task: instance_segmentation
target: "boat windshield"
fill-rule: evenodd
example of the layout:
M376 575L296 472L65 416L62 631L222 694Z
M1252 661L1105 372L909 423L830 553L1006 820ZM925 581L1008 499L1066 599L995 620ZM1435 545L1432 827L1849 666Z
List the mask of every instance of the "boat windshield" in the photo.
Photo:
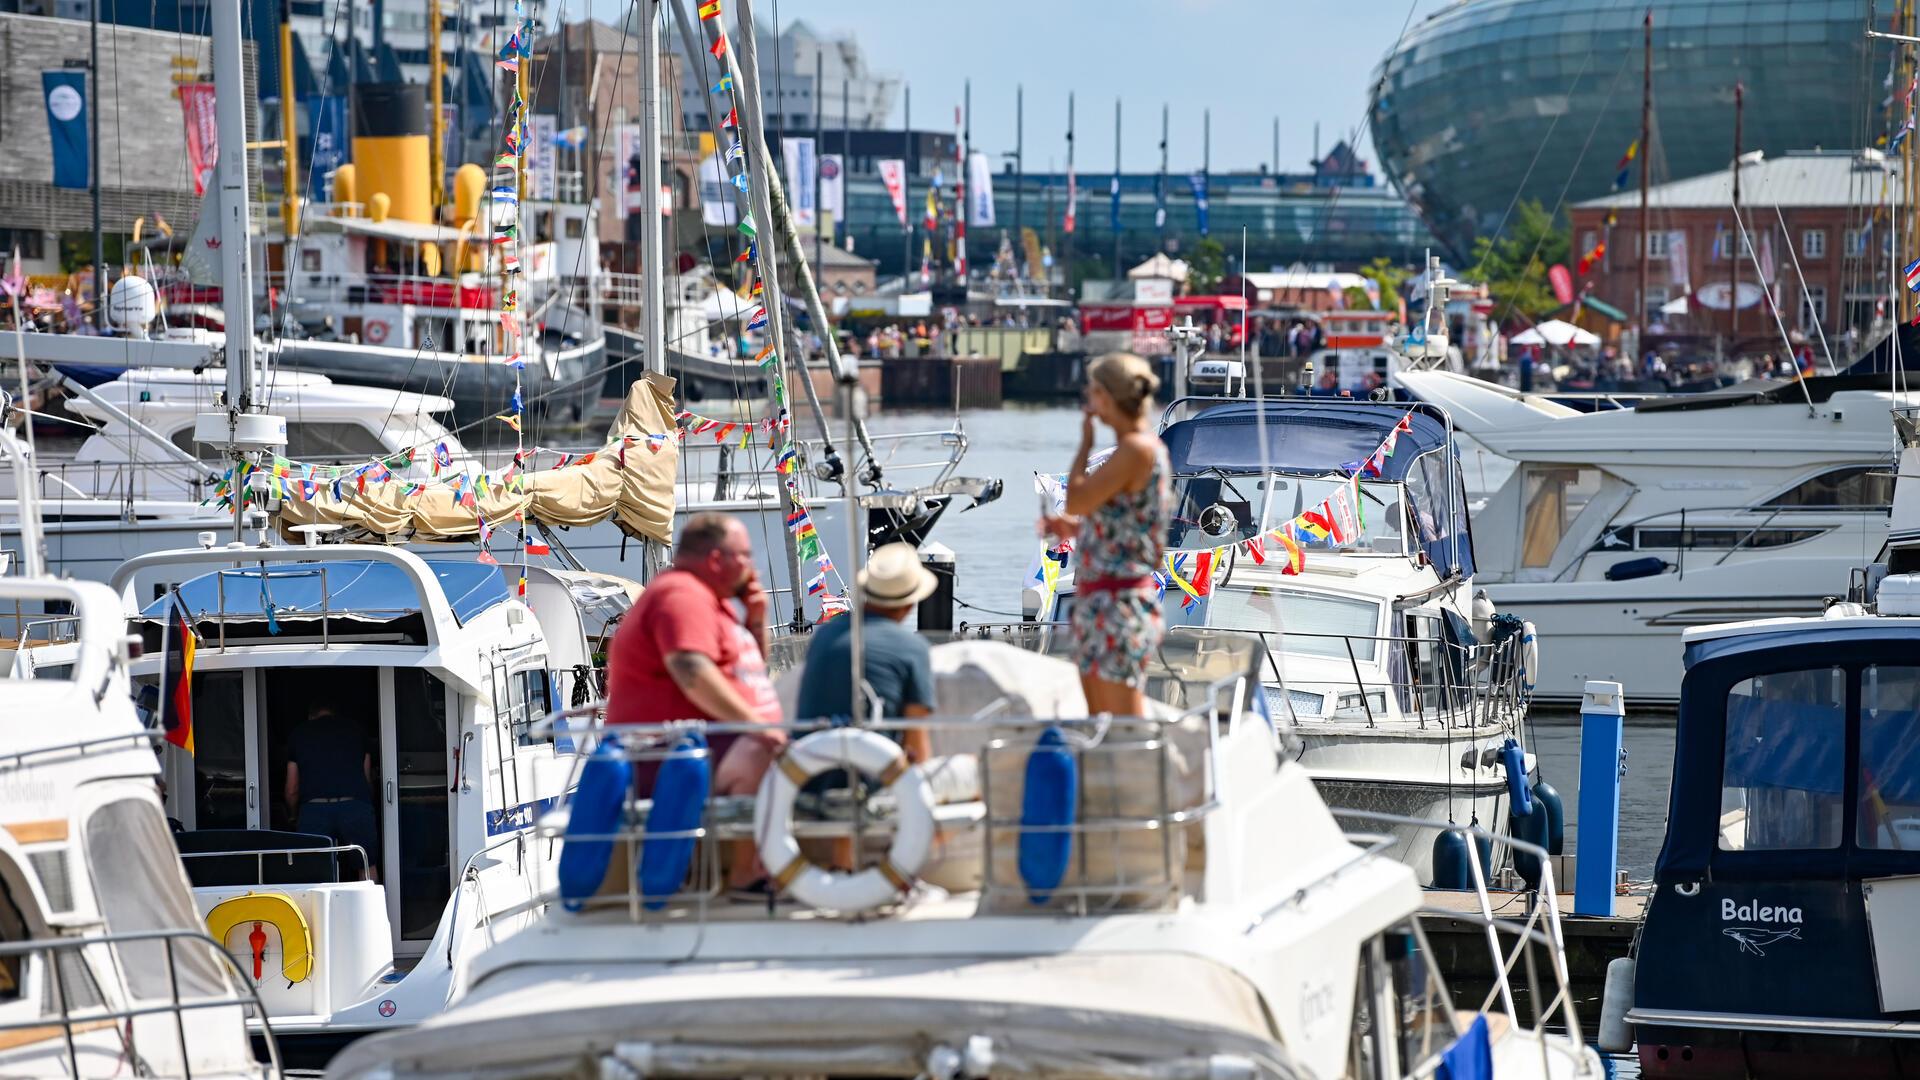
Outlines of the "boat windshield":
M1243 541L1262 532L1261 521L1265 503L1265 530L1270 531L1346 489L1349 479L1336 473L1320 476L1274 473L1265 479L1209 472L1178 476L1174 483L1175 507L1169 540L1169 549L1192 549L1224 546ZM1359 484L1361 533L1343 543L1317 542L1314 549L1404 555L1407 551L1404 485L1397 483L1364 480Z
M1168 589L1164 602L1167 626L1205 626L1218 629L1285 634L1284 653L1295 655L1347 658L1350 644L1353 658L1364 663L1375 659L1381 606L1376 601L1298 589L1261 586L1249 587L1229 585L1212 588L1208 594L1191 600L1180 589ZM1279 642L1273 642L1270 651L1282 651Z

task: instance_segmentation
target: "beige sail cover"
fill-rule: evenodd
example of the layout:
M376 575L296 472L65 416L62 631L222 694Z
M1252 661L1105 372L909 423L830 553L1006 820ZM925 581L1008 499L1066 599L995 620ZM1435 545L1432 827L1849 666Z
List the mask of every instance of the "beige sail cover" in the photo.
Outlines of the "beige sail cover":
M542 524L570 527L592 526L611 517L627 536L671 544L678 442L670 437L653 450L644 436L675 433L674 379L652 372L633 384L603 448L589 462L527 473L524 490L512 493L493 485L469 507L458 502L463 493L438 483L408 498L406 484L394 482L368 486L364 494L343 483L343 497L335 499L329 485L321 485L312 500L285 499L277 516L282 533L292 539L295 525L334 524L344 526L350 538L396 543L476 539L483 519L497 529L509 526L517 512Z

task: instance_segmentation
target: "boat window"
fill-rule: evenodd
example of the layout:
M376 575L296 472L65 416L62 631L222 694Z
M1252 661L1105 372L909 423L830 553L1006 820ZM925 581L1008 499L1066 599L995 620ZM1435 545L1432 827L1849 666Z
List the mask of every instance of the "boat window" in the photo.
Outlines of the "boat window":
M1270 642L1271 650L1289 654L1347 659L1350 642L1354 660L1370 662L1376 657L1380 605L1371 601L1288 589L1227 587L1216 587L1196 608L1208 627L1285 634L1284 641ZM1196 610L1182 610L1183 594L1169 588L1166 600L1168 625L1193 624Z
M1804 481L1762 505L1771 508L1817 510L1836 509L1885 510L1891 505L1894 483L1893 469L1877 466L1854 466L1831 470Z
M241 671L196 671L192 680L194 743L196 748L191 757L194 780L194 816L182 818L198 829L248 829L248 766L246 758L246 728L243 675Z
M1547 567L1562 538L1589 501L1599 493L1602 479L1601 470L1589 468L1573 468L1529 465L1525 477L1521 566L1529 568Z
M1176 549L1235 544L1260 533L1263 504L1269 530L1321 505L1338 491L1344 499L1351 483L1345 476L1307 476L1275 473L1263 480L1256 476L1217 477L1213 475L1183 476L1174 481L1175 509L1168 547ZM1400 484L1381 481L1363 481L1358 485L1360 536L1340 545L1328 540L1310 545L1316 550L1402 554L1406 553L1404 489ZM1225 533L1203 534L1199 528L1203 513L1218 504L1233 515L1232 529Z
M1815 528L1771 529L1733 528L1689 528L1684 529L1674 528L1640 528L1636 530L1636 550L1710 549L1757 548L1779 547L1817 537L1830 530Z
M14 888L10 882L0 879L0 944L12 945L29 940L32 935L21 909L14 897ZM19 1000L23 996L22 982L26 956L19 954L0 955L0 1003Z
M89 816L85 830L87 863L98 905L110 934L135 934L158 931L204 932L204 926L189 897L171 833L157 804L124 797L102 805ZM130 993L137 1000L166 1000L176 989L181 998L209 997L223 992L226 984L217 960L204 948L185 940L147 939L117 942L113 947Z
M552 743L552 736L536 741L530 733L532 726L556 706L551 697L549 673L544 669L533 669L517 673L510 678L510 697L512 712L512 728L517 746L530 746L537 742Z
M1861 674L1860 762L1856 844L1862 848L1920 851L1920 667L1871 666Z
M1744 680L1729 690L1718 848L1729 851L1837 848L1841 838L1846 728L1846 677L1838 667L1773 673Z

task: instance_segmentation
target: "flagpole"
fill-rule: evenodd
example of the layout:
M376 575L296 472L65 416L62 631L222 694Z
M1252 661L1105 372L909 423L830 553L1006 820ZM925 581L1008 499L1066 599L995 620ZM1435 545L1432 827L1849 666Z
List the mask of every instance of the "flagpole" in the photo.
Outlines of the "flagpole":
M1077 225L1077 192L1074 180L1074 156L1075 96L1071 91L1069 95L1066 141L1066 163L1069 180L1066 217L1074 220L1074 229L1063 229L1064 234L1063 241L1064 252L1062 280L1065 285L1068 299L1072 298Z
M911 123L911 86L906 84L903 88L904 100L903 121L902 208L904 242L901 296L910 291L913 237L913 215L907 208L911 202L911 180L915 173L915 159Z

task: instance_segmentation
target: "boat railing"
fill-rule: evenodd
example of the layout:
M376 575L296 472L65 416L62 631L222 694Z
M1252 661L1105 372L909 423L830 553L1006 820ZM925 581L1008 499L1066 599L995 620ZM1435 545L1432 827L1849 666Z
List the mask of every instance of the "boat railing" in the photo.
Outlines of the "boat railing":
M681 446L681 482L705 491L715 503L744 498L768 500L778 497L783 476L778 469L778 455L764 437L757 437L743 449L737 436L716 443L708 437L689 433ZM871 435L874 459L889 481L905 481L917 490L936 489L952 478L969 445L965 431L958 427ZM794 440L797 457L796 470L803 492L810 493L816 486L828 483L817 478L812 465L825 459L827 444L819 438ZM850 470L856 477L864 473L869 462L864 452ZM843 462L842 476L848 471Z
M1234 724L1256 717L1257 678L1245 671L1192 687L1193 704L1175 714L1152 717L1033 718L1009 716L1006 701L996 701L972 715L872 720L858 727L896 739L916 730L954 751L920 764L923 775L972 776L978 794L933 808L941 833L976 833L981 837L975 881L981 913L1054 915L1102 910L1164 910L1187 894L1188 833L1219 807L1215 756L1222 719ZM571 807L538 825L541 835L570 842L607 842L624 854L597 895L579 902L584 909L624 909L635 922L708 917L722 894L723 842L758 840L757 810L753 796L714 796L705 805L700 826L679 830L649 830L650 800L632 797L622 812L623 827L602 834L571 829ZM597 723L598 704L553 713L534 728L537 738L563 722L581 750L582 769L608 746L637 769L708 755L707 749L682 744L690 731L707 737L765 735L770 725L689 721L661 724L607 726ZM892 839L899 821L889 797L841 788L803 796L818 813L794 816L792 835L807 848L839 845L836 852L811 851L814 862L859 862L858 855ZM1081 781L1079 809L1070 825L1027 824L1023 819L1024 763L1044 732L1059 731L1062 750L1074 758ZM1072 833L1073 864L1037 904L1016 868L1021 835ZM695 846L689 873L672 894L641 894L636 874L648 845L690 840ZM792 721L773 726L792 740L846 726L828 721Z
M1823 514L1887 513L1887 506L1762 506L1742 504L1704 507L1678 507L1623 521L1608 521L1601 531L1602 538L1618 534L1623 546L1589 548L1555 574L1554 581L1564 581L1579 574L1589 557L1674 552L1676 578L1684 578L1687 551L1698 550L1702 559L1718 553L1707 565L1720 566L1735 554L1761 549L1755 542L1759 535L1780 522L1782 528L1811 531L1816 534L1802 539L1813 539L1835 527L1830 521L1813 524L1801 522L1804 516L1818 517ZM1689 544L1689 526L1718 532L1741 531L1734 543L1725 547ZM1651 524L1669 527L1675 534L1677 543L1641 546L1637 531ZM1763 519L1750 524L1752 516L1764 512ZM1728 523L1727 516L1736 516L1748 519ZM1708 518L1711 524L1702 524L1698 518Z
M92 461L37 462L41 502L61 504L65 512L74 512L73 503L96 502L119 513L136 501L200 502L206 500L222 478L216 462L98 460ZM370 456L309 454L301 458L301 465L350 468L366 464ZM424 465L394 471L396 476L411 477L417 468L424 475Z
M1266 642L1271 686L1284 687L1285 707L1296 721L1337 719L1362 720L1371 728L1390 716L1389 703L1424 730L1430 723L1449 728L1515 723L1524 713L1529 697L1520 634L1469 645L1438 636L1360 635L1255 630ZM1306 658L1346 664L1346 677L1333 678L1282 672L1283 663ZM1386 671L1386 678L1367 678L1369 669Z
M0 771L24 766L30 762L45 765L44 759L57 755L81 757L139 746L156 747L164 737L164 731L153 729L60 742L44 746L36 746L0 754Z
M171 1016L186 1076L192 1073L185 1016L199 1010L238 1008L260 1021L259 1034L267 1051L271 1076L281 1076L280 1052L267 1011L254 985L227 950L203 930L163 929L142 931L95 934L0 943L0 957L47 956L48 986L55 1000L47 1004L58 1012L0 1021L0 1032L25 1032L55 1026L63 1039L68 1075L80 1077L78 1035L107 1026L119 1027L145 1016ZM169 989L167 999L145 1003L136 998L121 1006L76 1004L68 982L71 966L58 961L56 953L75 953L99 945L111 946L117 954L130 945L136 947L156 942L162 950ZM182 993L180 966L182 946L192 946L214 957L225 992L198 994ZM240 1052L247 1053L246 1042L240 1041Z
M330 870L330 877L324 880L303 881L302 884L339 884L352 879L342 877L342 855L358 855L358 864L363 872L372 865L365 847L355 844L334 844L325 846L303 847L239 848L212 851L180 852L181 859L190 864L196 860L221 859L253 859L255 868L254 879L250 881L222 881L221 887L276 884L283 885L290 882L267 880L267 857L278 857L290 868L295 865L296 859L303 856L324 858L301 859L299 865L305 866L324 861ZM193 868L189 865L187 869L191 880Z

